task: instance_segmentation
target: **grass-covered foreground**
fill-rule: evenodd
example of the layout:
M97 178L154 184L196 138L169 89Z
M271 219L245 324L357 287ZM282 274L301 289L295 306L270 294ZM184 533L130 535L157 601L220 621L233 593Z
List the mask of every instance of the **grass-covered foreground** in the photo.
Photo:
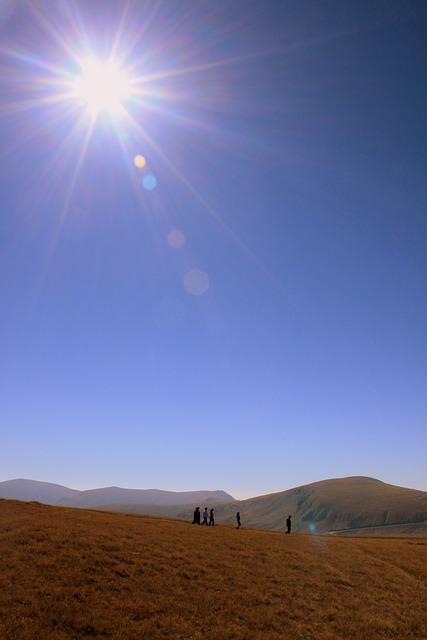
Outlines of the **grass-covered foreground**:
M427 540L340 538L277 533L224 526L198 527L182 521L54 507L39 504L0 500L0 640L66 640L89 637L135 640L148 638L259 639L326 640L338 639L369 640L384 638L427 640Z

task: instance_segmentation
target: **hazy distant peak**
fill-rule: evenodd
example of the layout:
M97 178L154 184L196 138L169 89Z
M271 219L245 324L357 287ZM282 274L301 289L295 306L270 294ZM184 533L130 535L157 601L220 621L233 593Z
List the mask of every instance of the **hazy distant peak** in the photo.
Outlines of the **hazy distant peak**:
M234 499L231 495L221 490L214 491L200 490L181 492L152 489L130 489L114 486L79 491L60 485L21 478L7 481L0 482L0 498L13 499L28 501L34 500L48 504L56 504L66 506L91 507L116 503L121 504L129 503L136 504L190 504L194 502L216 502L233 501Z
M56 504L60 500L67 497L71 497L80 493L78 490L71 489L65 486L52 483L38 481L21 478L7 481L0 482L0 497L4 498L28 501L37 501L49 504Z

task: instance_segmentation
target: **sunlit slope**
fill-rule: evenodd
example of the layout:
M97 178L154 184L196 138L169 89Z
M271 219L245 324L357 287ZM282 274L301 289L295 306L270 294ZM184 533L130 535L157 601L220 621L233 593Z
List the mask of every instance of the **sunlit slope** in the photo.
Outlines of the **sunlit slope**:
M187 522L0 500L0 639L5 640L66 640L90 637L109 638L113 640L175 639L244 640L259 639L374 640L393 637L402 640L420 640L427 637L427 540L346 538L294 535L222 526L211 528L193 526Z
M287 491L254 498L239 503L240 512L245 523L250 526L262 526L275 530L283 530L285 520L288 514L292 515L293 531L310 531L325 532L377 526L402 525L409 523L422 523L427 521L427 492L393 486L368 477L350 477L346 478L326 480L295 488ZM236 506L226 508L223 518L225 522L232 521Z
M427 535L427 492L393 486L371 478L363 477L351 477L322 481L281 492L225 504L210 500L207 507L214 506L218 521L231 524L235 523L235 513L240 510L243 525L248 526L283 531L287 515L292 514L293 532L318 532L345 531L365 535ZM186 519L192 518L192 505L182 505L178 507L171 505L158 506L144 505L120 505L114 504L103 507L108 509L127 512L164 515Z

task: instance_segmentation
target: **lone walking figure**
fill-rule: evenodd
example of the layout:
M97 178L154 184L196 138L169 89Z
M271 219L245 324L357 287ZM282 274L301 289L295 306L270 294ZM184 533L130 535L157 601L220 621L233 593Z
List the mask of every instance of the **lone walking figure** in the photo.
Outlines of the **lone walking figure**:
M291 515L289 515L286 521L287 531L284 533L289 534L291 533Z

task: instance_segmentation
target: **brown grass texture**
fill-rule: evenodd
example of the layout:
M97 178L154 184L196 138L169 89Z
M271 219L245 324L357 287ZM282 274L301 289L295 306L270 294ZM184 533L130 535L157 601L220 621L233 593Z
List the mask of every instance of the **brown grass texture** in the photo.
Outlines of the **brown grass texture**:
M427 640L427 539L342 538L271 532L227 526L199 527L186 522L148 516L116 514L5 500L0 500L0 640L66 640L91 637L125 640L140 640L148 638L232 640L288 638L294 640L373 640L385 638Z

